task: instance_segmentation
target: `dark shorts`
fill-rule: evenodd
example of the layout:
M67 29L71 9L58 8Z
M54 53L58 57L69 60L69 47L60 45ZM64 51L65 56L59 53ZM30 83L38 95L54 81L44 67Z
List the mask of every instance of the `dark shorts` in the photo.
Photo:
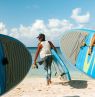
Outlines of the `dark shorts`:
M49 68L51 68L52 60L52 55L48 55L50 56L46 56L44 59L43 57L40 61L36 62L40 64L38 65L42 65L43 64L44 65L44 69L47 70Z

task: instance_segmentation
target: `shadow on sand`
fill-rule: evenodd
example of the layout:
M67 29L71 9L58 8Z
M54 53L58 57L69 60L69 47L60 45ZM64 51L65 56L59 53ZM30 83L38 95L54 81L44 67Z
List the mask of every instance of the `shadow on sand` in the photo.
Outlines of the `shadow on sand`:
M54 84L56 85L61 84L66 86L69 85L73 88L80 89L87 88L87 81L83 80L72 80L68 82L59 82ZM79 96L74 96L77 97Z

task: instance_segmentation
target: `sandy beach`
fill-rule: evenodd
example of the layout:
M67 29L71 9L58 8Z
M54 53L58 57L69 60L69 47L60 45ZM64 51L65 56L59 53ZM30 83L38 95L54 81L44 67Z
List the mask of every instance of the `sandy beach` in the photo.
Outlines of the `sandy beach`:
M52 78L52 82L53 81L51 85L49 86L46 85L46 81L45 78L38 77L34 78L28 78L26 77L23 81L11 90L2 96L0 97L95 97L95 80L91 79L92 80L74 80L74 79L70 81L62 80L61 80L58 78Z

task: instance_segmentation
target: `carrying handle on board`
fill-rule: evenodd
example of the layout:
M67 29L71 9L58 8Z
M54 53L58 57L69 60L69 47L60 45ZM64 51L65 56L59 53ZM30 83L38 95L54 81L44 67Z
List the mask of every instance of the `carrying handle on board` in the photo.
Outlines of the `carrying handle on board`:
M4 57L2 60L3 65L4 65L8 64L8 60L7 57Z

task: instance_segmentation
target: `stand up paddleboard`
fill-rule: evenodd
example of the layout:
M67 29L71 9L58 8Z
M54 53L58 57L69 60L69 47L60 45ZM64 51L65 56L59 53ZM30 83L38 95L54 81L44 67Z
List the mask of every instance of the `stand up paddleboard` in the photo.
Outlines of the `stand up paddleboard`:
M92 54L90 55L88 55L88 49L90 45L92 38L95 33L95 31L94 30L80 29L73 29L75 30L70 30L66 32L65 33L62 37L60 41L60 45L61 51L65 60L66 60L65 63L66 64L73 65L75 66L80 70L89 76L93 78L95 78L95 65L94 67L95 63L95 47L93 47ZM83 46L82 48L82 42L84 41L86 42L86 46Z
M51 50L51 54L52 52L53 60L58 64L56 65L60 65L62 69L61 73L62 72L64 72L67 78L67 80L71 80L71 78L68 70L66 66L58 54L52 49Z
M4 35L1 35L0 33L0 95L4 94L6 92L18 84L25 76L29 70L32 62L32 58L29 52L25 46L19 41L18 40L8 36Z
M91 41L93 37L93 36L95 33L89 33L85 40L86 45L80 48L80 49L76 62L76 67L80 69L80 70L84 72L89 76L93 78L95 78L95 47L93 47L91 55L88 55L89 47L91 43Z

